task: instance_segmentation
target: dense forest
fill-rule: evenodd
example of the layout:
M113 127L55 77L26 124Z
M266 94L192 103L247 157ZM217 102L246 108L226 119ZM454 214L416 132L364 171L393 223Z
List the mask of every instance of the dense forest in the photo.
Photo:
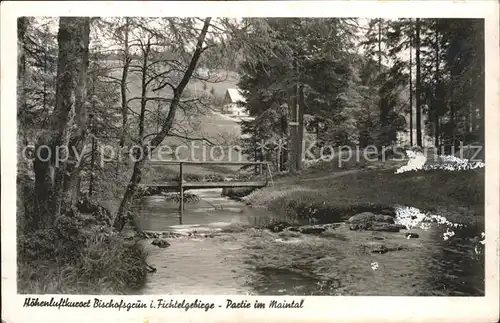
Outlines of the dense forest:
M240 66L241 80L239 85L248 100L246 104L251 114L266 122L246 122L243 131L254 135L248 140L249 152L256 137L263 140L271 138L292 138L291 142L301 142L304 135L304 114L313 118L308 122L318 135L317 146L330 144L334 147L345 145L365 147L369 145L384 146L396 144L398 132L408 132L410 146L423 146L424 132L433 139L434 146L448 151L461 144L481 144L484 140L484 25L481 19L399 19L395 20L373 19L362 25L357 19L272 19L265 20L264 28L259 21L259 38L270 51L243 60ZM302 157L299 149L289 157L295 158L290 167L300 169ZM286 120L298 120L300 125L289 134ZM286 160L286 155L279 159Z
M18 19L18 94L17 111L18 133L18 237L20 292L53 291L122 292L141 284L146 272L145 256L140 247L124 240L120 233L132 217L131 207L145 172L146 155L154 151L168 137L180 137L189 140L190 126L197 115L210 111L217 100L206 85L206 95L194 98L187 85L194 81L212 84L222 80L215 70L235 71L240 74L239 86L247 100L244 104L255 121L242 122L242 132L250 135L243 144L250 158L277 159L279 170L300 170L303 166L302 145L306 123L317 135L317 145L383 146L396 144L398 132L409 133L410 145L423 146L423 132L431 136L437 148L484 142L484 24L482 19L375 19L362 23L360 19L265 18L236 20L217 18L116 18L78 17L44 18L23 17ZM255 156L255 144L262 139L290 139L278 156ZM113 160L103 146L135 147L132 153L120 151ZM289 127L292 120L298 120L298 127ZM114 161L102 164L103 157ZM200 66L210 71L201 73Z

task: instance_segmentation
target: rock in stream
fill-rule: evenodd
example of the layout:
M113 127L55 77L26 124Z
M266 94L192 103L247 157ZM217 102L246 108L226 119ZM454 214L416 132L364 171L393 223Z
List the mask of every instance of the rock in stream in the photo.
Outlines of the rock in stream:
M393 232L398 232L406 227L399 224L395 224L394 217L384 214L375 214L371 212L364 212L355 215L351 217L348 221L350 230L363 230L370 231Z
M154 239L151 244L159 247L160 248L166 248L170 246L170 242L169 244L166 240L160 239Z

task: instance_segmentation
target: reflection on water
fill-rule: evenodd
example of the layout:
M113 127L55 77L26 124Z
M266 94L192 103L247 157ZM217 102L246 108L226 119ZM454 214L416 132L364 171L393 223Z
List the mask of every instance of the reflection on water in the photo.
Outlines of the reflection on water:
M151 196L147 198L143 205L139 206L138 217L136 222L140 228L144 230L161 231L171 230L173 225L204 225L212 223L242 223L253 224L257 223L262 219L269 219L270 213L263 209L251 209L242 203L228 198L221 195L221 189L200 189L188 191L200 197L200 202L186 203L182 219L180 215L178 203L166 201L163 196Z
M143 294L248 294L271 295L428 295L465 296L484 295L484 259L475 255L473 245L465 239L452 239L444 241L440 230L418 231L420 238L408 240L404 238L404 232L383 234L376 239L373 232L356 232L340 228L330 233L328 237L297 234L291 236L254 229L240 230L227 229L242 224L256 225L269 220L274 215L262 208L250 208L242 203L221 196L221 189L191 191L200 197L199 203L187 203L182 220L176 203L166 201L160 196L149 197L139 209L136 221L140 229L152 231L172 231L185 234L179 238L167 239L172 245L164 250L146 243L149 263L157 268L157 272L149 276ZM402 251L388 252L384 254L372 253L369 249L382 239L383 244L400 246ZM373 270L370 265L373 261L379 263L379 269ZM197 232L195 236L187 236L191 232Z

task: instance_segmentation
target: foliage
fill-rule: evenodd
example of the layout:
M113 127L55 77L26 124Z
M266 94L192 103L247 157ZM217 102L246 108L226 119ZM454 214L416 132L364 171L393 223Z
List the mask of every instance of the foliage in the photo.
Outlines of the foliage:
M19 288L21 293L49 293L120 294L135 290L142 286L146 275L145 254L141 246L125 241L122 237L112 230L111 224L110 213L93 202L88 200L80 200L79 209L57 219L53 227L22 232L18 238ZM92 211L94 213L83 213L79 211Z
M137 291L144 283L146 274L145 267L145 253L139 245L126 244L122 238L116 237L107 239L100 235L96 235L88 238L78 260L72 263L56 263L52 260L38 260L31 262L19 262L18 271L18 289L19 293L36 294L124 294ZM48 244L53 242L43 241Z
M24 18L26 21L26 30L21 44L25 53L24 74L22 94L25 104L18 107L18 117L19 127L23 129L24 142L32 143L36 141L36 136L47 125L48 119L48 115L53 111L55 103L55 85L57 65L57 46L56 37L51 28L54 23L53 19L42 19L36 20L32 18Z
M132 246L112 229L113 218L110 212L100 206L90 213L82 210L78 204L63 209L58 217L40 208L40 201L51 197L48 191L36 190L46 179L39 176L40 168L34 167L33 163L20 159L18 172L18 202L20 206L18 214L18 247L19 291L29 293L124 293L143 285L146 271L145 254L140 246ZM117 183L104 174L110 174L110 167L99 167L99 145L112 143L120 132L116 127L116 88L104 79L109 73L99 53L102 49L95 45L89 56L90 68L79 66L79 80L74 82L59 82L55 73L64 72L61 60L86 63L85 50L76 52L73 48L68 48L68 34L60 35L58 40L67 42L63 44L56 42L57 19L22 17L19 21L23 31L19 35L20 65L18 79L23 87L19 94L18 116L20 135L18 142L21 147L26 144L42 143L53 135L61 132L74 140L76 132L89 131L91 140L81 140L76 145L82 144L83 162L77 172L72 168L62 176L65 184L78 190L90 182L94 187L94 193L102 191L102 184L115 187ZM85 22L81 20L73 25L66 20L64 33L79 33L84 38L86 31ZM66 123L58 119L65 108L77 110L76 118L70 117ZM97 139L98 145L91 148L92 138ZM83 115L90 115L87 121ZM72 122L79 123L75 128Z
M313 124L317 131L318 145L366 145L374 143L393 143L396 138L396 133L404 128L404 120L401 116L399 107L403 104L400 99L406 80L403 71L403 64L397 64L391 68L377 68L376 62L370 57L372 53L368 50L364 58L352 50L354 43L358 40L356 34L358 28L355 21L348 19L331 18L327 19L284 19L269 18L248 21L260 29L259 42L267 42L268 51L255 55L249 54L240 65L241 79L239 85L247 100L245 105L250 114L257 117L267 112L267 118L271 123L262 125L262 119L255 121L259 126L244 125L247 134L252 134L254 142L259 142L264 137L287 137L287 125L277 120L276 111L286 103L290 107L295 99L300 100L293 88L296 83L302 84L304 99L300 104L305 106L304 112L313 116ZM382 97L383 112L376 109L379 104L378 96ZM283 110L282 118L290 118ZM374 44L370 38L368 44ZM265 135L259 130L266 130Z
M422 73L420 84L415 84L415 90L420 90L422 103L420 107L416 107L426 116L425 125L428 134L433 135L436 146L458 146L460 141L465 143L484 142L484 22L479 19L446 19L420 19L420 59L409 66L406 58L407 69L420 64ZM392 29L388 44L391 55L399 56L398 61L402 62L401 53L405 51L416 49L414 33L416 21L412 19L399 19L391 22Z

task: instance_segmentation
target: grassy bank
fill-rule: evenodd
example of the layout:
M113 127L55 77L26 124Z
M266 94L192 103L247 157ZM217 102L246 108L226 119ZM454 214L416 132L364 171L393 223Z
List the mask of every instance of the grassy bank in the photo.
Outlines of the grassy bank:
M57 251L50 253L55 257L51 259L40 257L29 258L24 255L18 258L18 293L25 294L125 294L137 292L144 284L146 276L145 255L144 251L139 244L129 244L119 237L106 237L102 235L96 234L72 252L81 252L73 259L62 259ZM56 239L49 243L59 245L67 242ZM36 243L47 243L47 241L38 241Z
M146 258L146 253L140 244L128 240L112 228L111 213L95 202L91 201L84 203L80 203L76 209L56 219L50 224L43 227L33 225L29 220L32 214L24 212L18 212L17 260L18 266L18 293L25 294L125 294L136 292L144 285L147 273ZM24 201L21 205L32 201Z
M357 172L338 172L335 177L327 176L323 179L307 180L307 176L297 180L292 177L288 180L284 180L273 187L268 187L254 192L246 197L246 201L253 205L265 206L276 213L290 217L309 217L321 223L342 221L354 214L365 211L375 211L401 205L413 206L422 210L446 216L450 221L481 227L484 225L484 169L467 171L453 172L437 171L411 172L395 175L393 170L361 170Z

